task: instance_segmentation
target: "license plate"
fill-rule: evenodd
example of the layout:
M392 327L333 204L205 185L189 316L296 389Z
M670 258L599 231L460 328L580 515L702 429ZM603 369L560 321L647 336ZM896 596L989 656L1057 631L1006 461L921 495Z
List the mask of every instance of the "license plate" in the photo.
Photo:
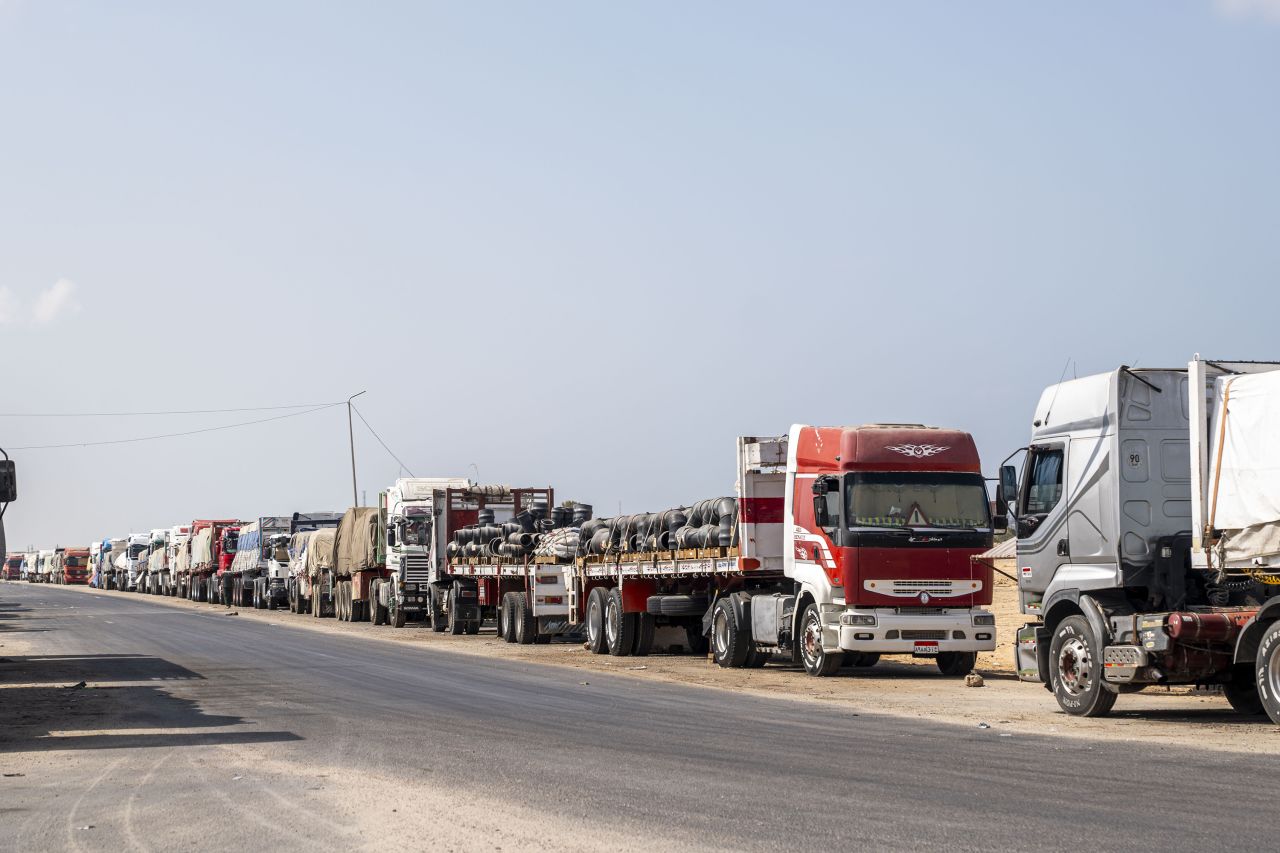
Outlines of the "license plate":
M939 652L938 642L927 642L919 641L914 644L913 656L937 656Z

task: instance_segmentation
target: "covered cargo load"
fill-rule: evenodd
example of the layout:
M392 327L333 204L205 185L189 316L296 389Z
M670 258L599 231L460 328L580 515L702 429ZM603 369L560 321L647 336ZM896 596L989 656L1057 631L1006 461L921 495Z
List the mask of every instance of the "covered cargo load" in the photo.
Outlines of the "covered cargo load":
M177 548L173 563L173 570L176 575L184 575L190 572L191 566L191 552L187 542L183 542Z
M316 578L321 572L334 569L335 563L335 547L336 530L331 528L313 532L307 542L304 563L306 573L309 578Z
M153 573L160 573L166 568L165 563L165 550L162 548L154 551L150 556L148 562L149 571Z
M191 541L190 567L198 570L206 567L213 562L213 529L208 526L195 533Z
M1213 398L1209 421L1208 528L1223 531L1219 544L1227 561L1241 560L1280 554L1280 443L1275 440L1276 423L1280 423L1280 372L1272 372L1216 377L1213 383Z
M335 553L336 557L335 571L338 577L347 577L357 572L380 568L385 564L385 541L378 508L373 507L358 507L347 510L336 531Z

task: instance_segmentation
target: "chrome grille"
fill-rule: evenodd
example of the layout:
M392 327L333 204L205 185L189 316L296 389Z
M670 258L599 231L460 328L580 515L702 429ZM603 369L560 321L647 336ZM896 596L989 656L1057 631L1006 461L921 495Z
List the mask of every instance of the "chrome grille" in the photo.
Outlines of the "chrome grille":
M408 555L403 558L403 564L405 572L405 582L410 583L429 583L429 557L425 555Z

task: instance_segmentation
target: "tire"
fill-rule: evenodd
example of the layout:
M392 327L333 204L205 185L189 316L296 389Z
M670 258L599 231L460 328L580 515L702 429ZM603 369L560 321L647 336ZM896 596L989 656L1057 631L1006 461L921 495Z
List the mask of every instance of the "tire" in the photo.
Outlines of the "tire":
M513 622L513 634L516 644L527 645L533 644L537 636L537 624L529 604L527 593L519 592L512 594L511 602L513 607L508 619Z
M701 627L693 625L685 625L686 636L686 640L690 653L697 656L706 656L710 647L710 642L708 637L701 632Z
M761 668L768 662L771 656L770 652L764 650L752 643L749 648L747 657L743 664L744 668Z
M880 660L880 654L876 653L860 652L861 653L846 654L846 665L859 668L869 668L875 665Z
M376 626L387 624L388 619L387 608L380 603L380 595L383 583L384 582L375 580L371 583L369 603L371 619L372 623Z
M605 613L605 635L609 654L616 657L630 655L635 645L638 619L638 613L624 613L621 588L614 588L608 594Z
M502 595L498 608L497 617L496 636L500 639L509 643L514 642L514 639L508 637L509 612L510 600L513 593L507 592Z
M1107 689L1104 683L1101 644L1083 615L1073 615L1065 618L1055 630L1051 641L1049 659L1050 686L1061 708L1074 716L1097 717L1107 715L1114 705L1117 694Z
M1280 620L1268 625L1260 639L1255 665L1255 682L1258 696L1265 711L1274 724L1280 725Z
M706 612L709 605L709 599L704 595L672 594L650 596L646 602L646 610L652 614L672 616L702 616Z
M976 662L977 655L973 652L943 652L936 657L936 665L943 675L953 677L962 677L972 672Z
M389 624L398 629L405 627L407 617L407 613L403 607L396 604L393 597L388 612Z
M722 668L742 668L752 650L752 642L748 632L740 625L731 600L727 598L722 598L716 602L712 615L711 644L713 661Z
M464 623L464 633L469 636L478 635L481 627L481 620L472 620Z
M430 588L429 601L429 606L427 616L432 631L436 633L443 633L447 628L447 617L441 613L441 600L443 595L439 589L433 586Z
M844 654L826 652L822 645L822 627L820 611L816 603L811 603L806 606L801 618L800 643L800 659L807 673L816 677L829 677L835 675L843 663Z
M459 587L455 584L450 587L448 593L448 611L447 615L448 631L451 635L462 635L466 628L466 622L458 617L458 608L457 604L459 597Z
M1258 716L1266 712L1260 697L1252 666L1245 664L1237 664L1232 668L1231 679L1223 685L1224 696L1237 713L1247 716Z
M635 644L632 652L633 656L647 656L652 651L656 626L656 619L652 614L637 614L638 622Z
M605 634L604 616L607 608L608 590L602 587L595 587L590 592L587 599L585 616L588 648L591 652L598 655L605 654L608 650Z

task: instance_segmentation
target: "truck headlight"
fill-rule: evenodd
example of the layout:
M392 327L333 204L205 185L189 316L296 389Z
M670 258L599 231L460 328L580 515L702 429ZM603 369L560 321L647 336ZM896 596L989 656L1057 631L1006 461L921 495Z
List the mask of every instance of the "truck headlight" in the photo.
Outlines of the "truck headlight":
M976 626L994 626L995 622L995 618L994 615L988 614L978 614L973 616L972 624Z
M846 613L841 616L841 624L845 626L856 626L875 627L877 623L875 615Z

